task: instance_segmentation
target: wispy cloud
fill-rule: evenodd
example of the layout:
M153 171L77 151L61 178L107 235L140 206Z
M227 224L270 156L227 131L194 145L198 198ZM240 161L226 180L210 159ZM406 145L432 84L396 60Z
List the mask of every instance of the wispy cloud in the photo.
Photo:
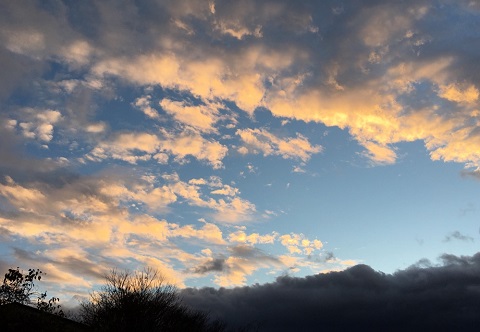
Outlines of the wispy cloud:
M466 235L463 234L458 231L454 231L447 235L443 241L446 242L450 242L454 240L457 240L467 242L473 242L474 240L474 238L470 236Z
M283 139L278 137L264 129L247 129L243 130L238 130L236 133L241 139L244 144L238 151L243 154L250 153L261 153L265 156L272 155L278 155L286 159L298 159L304 162L308 161L311 157L311 155L322 151L322 147L317 145L311 145L309 141L302 135L297 133L297 137L291 137Z

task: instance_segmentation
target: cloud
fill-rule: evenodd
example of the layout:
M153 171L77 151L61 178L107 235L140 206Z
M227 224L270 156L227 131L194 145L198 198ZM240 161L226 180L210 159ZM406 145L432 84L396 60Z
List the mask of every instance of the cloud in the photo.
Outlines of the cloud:
M172 153L177 156L177 160L183 160L188 156L193 156L199 160L207 162L215 169L223 167L222 159L227 155L228 150L227 146L223 145L217 141L211 139L207 139L195 132L186 130L178 134L175 134L164 131L162 132L165 138L161 143L160 150Z
M318 239L312 240L307 239L303 234L297 234L291 233L293 234L286 234L279 237L281 244L287 248L290 253L300 253L305 252L305 254L310 255L314 250L318 250L323 247L323 243Z
M472 171L468 170L462 170L460 173L462 177L470 177L475 179L480 180L480 169L476 169Z
M473 242L474 240L474 238L473 237L461 234L459 231L455 231L447 235L443 241L445 242L449 242L453 240L457 240L465 242Z
M146 56L137 56L132 59L111 58L97 64L93 70L94 74L102 78L108 75L114 75L122 77L135 84L142 85L158 84L166 88L180 88L200 97L205 100L220 98L228 100L235 100L239 107L251 112L260 105L263 95L260 78L257 74L250 72L238 75L228 75L228 64L221 60L211 56L210 61L206 62L167 55L150 54Z
M150 159L152 153L158 151L160 140L157 135L146 133L123 133L116 135L112 140L99 143L90 153L88 157L93 160L99 160L110 158L122 160L134 164L141 160L145 161Z
M229 234L228 238L231 243L242 243L251 245L260 244L272 244L276 242L280 242L291 254L303 254L310 255L316 250L322 249L323 244L319 239L310 240L303 234L299 234L293 233L280 235L280 234L274 231L269 234L261 235L258 233L247 234L243 229Z
M109 266L115 266L124 260L134 259L140 264L153 264L164 271L171 281L183 286L184 276L176 272L170 261L173 257L182 261L186 266L192 259L185 251L176 248L172 239L186 239L201 246L221 246L226 244L219 226L206 222L200 226L189 224L180 225L142 213L130 213L127 208L133 203L144 208L145 212L152 211L157 213L176 200L176 196L167 185L156 186L150 179L140 180L124 175L119 177L114 176L101 179L85 177L69 177L55 184L43 183L39 177L33 182L17 183L10 177L4 178L0 184L0 193L2 200L0 215L0 223L5 239L4 243L11 243L21 241L32 241L36 254L44 256L29 261L22 255L23 264L43 262L52 272L54 279L72 288L76 279L71 277L69 282L64 281L59 272L63 267L65 275L78 273L88 263L93 266L101 262L105 268L94 273L79 273L87 281L76 284L90 287ZM69 262L79 262L78 266L66 264ZM152 260L149 256L163 257Z
M51 141L53 137L54 125L62 118L62 114L56 110L39 110L30 108L22 109L21 115L16 119L12 119L8 121L10 129L18 129L26 139L35 139L43 143L47 143Z
M229 257L224 260L223 267L223 273L215 275L215 283L222 287L231 287L245 284L247 279L246 277L252 274L256 271L263 268L274 268L278 269L284 267L284 266L280 259L271 255L266 254L260 249L247 245L240 245L229 248Z
M256 212L256 206L251 202L236 195L240 194L239 189L221 183L219 178L215 177L211 177L208 181L204 179L192 179L187 183L179 179L176 173L171 175L164 175L165 179L170 182L169 186L174 193L185 200L190 205L210 209L215 211L209 215L219 223L237 223L251 220ZM200 187L215 188L209 192L216 196L221 196L222 198L216 199L212 197L205 197Z
M206 133L217 132L217 130L214 126L216 122L220 120L219 109L224 105L209 102L205 105L189 105L184 102L178 102L167 99L163 99L160 103L160 105L164 111L171 115L179 122Z
M203 274L214 271L219 272L224 270L225 266L225 259L221 258L212 259L214 258L210 259L206 262L201 264L201 265L194 267L191 272L194 273L199 274Z
M215 252L209 249L203 250L201 255L192 259L193 264L186 270L193 275L213 274L215 284L224 287L232 287L246 284L248 278L258 271L267 270L269 274L282 273L289 271L293 273L304 269L312 271L331 270L342 270L353 263L334 258L333 256L323 260L311 259L324 245L318 240L309 240L302 234L291 234L281 235L276 232L263 235L256 233L249 234L244 231L245 227L237 227L241 229L228 234L226 245L222 250ZM286 247L287 254L274 255L262 250L279 242ZM291 250L291 247L302 248L298 250ZM295 245L287 240L296 241ZM257 245L263 246L261 250Z
M460 103L474 103L478 100L479 94L478 89L473 85L468 86L464 88L460 87L456 84L453 83L445 86L440 86L439 96L448 100Z
M264 129L239 129L236 133L241 139L245 145L239 148L239 152L243 154L250 153L263 153L264 156L273 155L278 155L285 159L298 159L304 162L308 161L311 157L311 155L322 151L322 147L318 145L311 145L308 140L302 135L297 133L297 137L283 139L278 137Z
M194 131L185 130L178 133L174 132L170 132L162 129L159 134L143 132L129 132L116 134L110 139L98 143L87 156L87 159L94 161L100 161L110 158L125 161L132 164L144 161L148 161L153 158L157 160L161 163L166 163L168 158L168 154L174 155L176 161L181 163L186 161L186 157L192 156L211 165L215 169L223 167L222 160L227 154L228 148L216 141L206 139Z
M174 225L171 231L171 237L179 236L179 237L196 239L215 245L222 245L226 243L223 237L223 233L218 226L210 223L206 223L200 228L196 228L191 225L180 226Z
M58 159L48 159L35 157L27 153L22 138L15 134L12 126L16 126L16 120L12 121L10 119L10 122L2 128L2 138L0 141L0 153L2 157L0 160L0 168L4 175L17 176L24 178L47 177L51 174L52 171L60 169L63 167ZM52 177L52 182L55 177ZM66 174L62 174L64 177Z
M157 119L160 117L158 111L151 107L151 97L147 95L148 96L141 97L136 99L134 103L134 105L138 108L148 117L153 119Z
M277 239L279 234L275 232L270 233L272 234L261 235L258 233L254 233L248 234L245 232L241 230L237 231L229 234L229 241L231 242L254 244L259 244L274 243L276 239Z
M159 176L147 175L138 177L128 172L117 169L114 173L106 173L101 176L81 176L54 169L48 177L44 175L29 179L6 177L0 182L0 223L3 244L17 245L27 241L36 254L25 252L16 259L25 266L33 264L46 266L52 274L52 281L62 282L62 291L73 292L78 285L83 285L87 288L100 282L100 276L113 266L125 266L131 268L148 265L159 268L169 281L184 287L185 281L211 273L214 284L227 287L244 285L253 274L263 270L278 274L285 270L298 271L319 271L327 269L342 269L350 263L339 260L321 262L309 258L324 245L318 240L311 240L301 234L282 235L275 231L268 234L249 233L244 226L232 232L221 225L251 220L255 214L255 205L239 197L240 191L232 185L225 185L217 175L206 178L193 178L183 182L176 173ZM174 206L183 204L203 208L216 224L201 220L201 224L184 222L175 223L159 217ZM274 255L264 250L277 244L285 245L284 254ZM183 243L189 243L185 249Z
M199 274L214 273L214 282L221 287L230 287L244 285L252 274L263 269L269 269L271 273L277 273L287 270L294 272L300 271L300 267L318 271L327 267L324 263L328 263L330 269L341 270L350 265L348 262L333 259L333 257L320 263L306 259L297 254L310 256L314 251L322 248L323 244L318 240L309 241L304 235L293 234L281 235L276 232L270 234L262 235L255 233L248 234L242 230L238 230L229 234L228 239L230 246L220 254L214 255L211 250L205 251L199 259L195 259L196 264L189 268L188 272L195 274ZM288 254L282 255L273 255L267 253L254 245L272 245L276 242L280 242L288 249ZM298 250L290 250L295 247Z
M1 39L6 63L12 63L20 80L31 75L39 76L35 69L41 63L52 60L71 69L81 67L86 73L83 82L97 82L104 92L119 78L134 86L159 86L163 89L186 91L205 101L233 101L241 109L252 115L256 107L265 107L284 120L312 121L347 129L365 150L364 156L379 164L390 164L396 162L395 144L406 141L423 140L433 159L464 163L468 167L476 167L479 162L477 138L471 136L478 116L471 116L478 103L479 80L474 75L476 50L468 40L475 29L473 17L479 13L473 5L446 3L444 7L425 2L407 1L400 5L365 2L360 5L345 3L340 7L334 2L307 2L293 8L286 2L204 3L200 5L187 0L181 4L165 3L128 4L123 8L114 8L108 4L96 5L95 18L82 4L39 9L30 2L21 8L12 4L7 6L12 19L3 19ZM215 131L215 110L179 103L165 97L165 108L177 121L197 126L199 130ZM144 96L136 99L139 108L150 117L157 118L158 112L141 98L148 98ZM51 128L44 124L36 135L46 142L51 136ZM20 73L19 56L25 57L29 67L28 73ZM279 155L292 158L290 143ZM424 89L423 108L414 97ZM75 9L83 19L79 21L67 14ZM307 149L298 158L308 159L312 152ZM447 33L440 33L440 26L451 26ZM32 128L25 123L25 134L32 133ZM135 29L130 28L132 22L143 22ZM154 18L155 12L161 12L163 16ZM462 23L452 26L450 19ZM438 126L429 125L434 118Z
M153 12L158 10L167 16L154 20L146 14L137 30L128 29L128 23L119 19L121 10L98 4L97 19L89 29L67 16L64 20L51 19L64 13L41 10L37 21L24 19L35 11L34 6L27 6L22 10L10 4L9 11L17 18L28 23L21 28L5 21L5 32L3 42L9 52L30 56L38 62L53 57L58 61L90 68L88 80L108 86L113 76L122 78L133 85L158 85L166 89L177 89L187 91L205 101L216 100L232 101L251 115L258 106L267 107L276 117L318 122L347 129L365 150L364 155L377 164L390 164L396 162L395 144L406 141L423 140L433 159L459 162L475 168L478 163L478 142L471 136L476 116L472 116L478 101L478 81L469 74L472 60L470 44L464 31L473 31L469 14L475 15L475 6L449 4L457 21L466 22L445 34L439 34L438 26L445 26L449 22L442 8L421 2L383 5L368 3L363 7L347 3L338 11L337 4L328 2L299 6L294 10L285 2L261 3L253 1L243 4L197 4L187 1L181 5L167 4L144 4ZM191 106L164 98L165 108L176 120L210 132L215 130L215 107ZM156 119L158 112L142 98L136 98L137 107ZM139 9L132 3L121 9L131 15L129 20L140 20ZM38 134L45 142L51 135L51 128L46 124L38 128ZM415 94L427 87L423 100L428 108L416 106ZM290 159L292 144L288 144L279 155ZM319 53L315 47L317 42L330 51ZM267 146L256 144L262 153L271 153ZM308 159L312 152L307 149L298 158ZM311 12L318 12L322 19L315 19ZM25 134L33 132L26 122ZM144 41L153 39L157 42L149 44ZM434 118L437 126L429 125ZM439 98L451 103L439 103ZM246 154L246 146L239 149Z
M236 328L250 324L264 331L316 330L320 327L327 330L386 330L401 331L414 329L431 330L455 330L474 331L480 321L477 314L480 307L477 300L480 284L480 253L470 257L448 255L442 256L443 265L431 267L419 267L413 266L390 275L375 271L367 265L357 265L344 271L321 274L300 278L286 276L277 278L275 282L268 284L217 290L210 288L195 289L187 288L181 293L184 300L195 308L201 308L216 313L217 317L226 321L229 327Z

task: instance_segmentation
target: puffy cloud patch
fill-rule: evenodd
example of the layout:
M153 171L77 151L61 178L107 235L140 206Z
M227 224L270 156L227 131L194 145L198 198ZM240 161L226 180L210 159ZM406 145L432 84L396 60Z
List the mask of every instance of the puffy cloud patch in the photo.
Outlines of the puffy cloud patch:
M318 250L323 247L323 243L318 239L310 240L302 234L286 234L279 237L281 244L287 248L290 253L302 253L302 250L305 254L310 255L314 250Z
M181 162L185 161L185 157L192 156L211 165L214 168L221 168L223 159L227 153L228 148L216 141L206 139L194 131L183 131L179 133L173 133L162 129L159 135L156 134L143 132L121 133L116 135L109 140L101 142L87 155L87 158L94 161L100 161L109 158L121 160L134 164L140 161L147 161L153 158L159 161L159 163L166 163L168 159L168 154L173 155L176 161Z
M284 267L280 260L273 256L266 254L262 251L254 247L246 245L240 245L229 248L227 258L226 256L214 258L208 255L201 264L192 269L193 272L199 274L203 274L214 271L221 273L216 273L215 278L215 283L220 286L227 287L242 285L246 282L246 277L250 275L258 269L269 268L280 268Z
M245 145L240 148L239 153L261 153L266 156L271 155L278 155L285 159L298 159L304 162L308 161L311 157L311 155L322 151L322 147L318 145L311 145L307 138L302 135L297 133L297 137L283 139L278 137L264 129L239 129L236 133Z
M147 95L136 99L134 103L134 105L138 108L148 117L154 119L158 119L159 115L158 111L151 107L151 97Z
M188 156L192 156L202 161L209 163L213 168L217 169L223 167L222 159L227 155L228 148L217 141L207 139L193 131L184 131L177 135L163 131L163 135L165 136L165 140L162 140L160 147L160 151L165 151L174 154L179 161L183 160Z
M184 102L178 102L167 99L163 99L160 103L160 106L169 114L173 116L175 120L203 132L217 132L217 130L214 126L216 122L220 119L218 108L222 107L222 104L209 103L205 105L199 105L195 106L189 105Z
M219 179L215 177L210 178L209 181L202 179L191 179L188 183L179 180L177 173L172 175L164 175L164 178L170 183L169 186L174 193L185 200L190 205L209 209L215 211L209 214L217 223L238 223L244 221L250 221L256 213L256 208L254 204L247 200L236 196L240 193L237 188L219 183ZM222 197L217 200L212 197L205 196L202 191L202 187L213 188L222 188L211 190L210 193L214 195L221 195Z
M29 108L21 110L18 118L10 121L10 128L14 128L17 127L21 132L24 137L31 139L35 139L42 143L49 143L53 138L54 125L62 119L62 114L56 110L40 110Z
M30 4L21 9L10 3L6 12L24 25L13 24L12 19L5 19L2 28L2 44L9 53L31 57L32 63L53 59L60 63L81 65L88 69L88 80L104 88L112 76L119 77L133 85L159 85L163 88L188 91L204 100L229 100L251 114L259 106L269 108L275 116L306 121L314 121L347 129L366 149L365 155L380 164L390 164L396 160L394 145L402 141L423 140L428 148L431 137L445 136L450 132L438 129L420 134L408 126L415 118L427 123L429 115L409 98L424 83L432 84L427 92L459 105L441 105L432 97L424 98L445 129L452 118L472 131L474 127L464 113L478 103L478 79L471 74L476 50L471 48L470 38L474 38L475 6L447 3L443 6L412 1L399 4L367 4L359 6L348 3L340 7L335 2L305 3L292 9L286 2L205 3L196 5L188 1L181 4L151 4L149 9L166 14L162 19L144 18L137 30L129 29L131 22L140 19L141 8L131 2L123 8L110 8L108 4L98 5L98 18L89 30L65 14L68 10L37 8ZM459 162L475 167L478 163L476 141L463 145L467 152L455 146L463 137L455 126L452 137L443 142L444 149L432 148L432 158ZM172 103L168 108L178 121L192 124L192 110L187 107L177 109ZM213 119L201 111L197 127L212 131ZM43 123L35 134L46 142L51 136L51 127ZM438 27L448 25L452 17L463 24L453 26L448 33L440 34ZM155 118L157 113L139 97L137 106ZM32 127L24 123L25 134L32 135ZM132 15L129 19L121 20L122 12ZM33 12L38 16L36 20L27 19Z
M439 96L448 100L460 103L473 103L477 101L479 96L479 92L477 88L473 85L468 86L466 87L462 87L457 84L453 83L445 86L440 86Z
M278 238L279 234L275 232L271 233L272 234L261 235L258 233L254 233L248 234L241 230L234 232L229 234L229 242L233 242L249 244L259 244L274 243L277 238Z
M72 179L62 185L53 186L45 183L18 184L8 176L0 185L0 196L3 200L0 218L0 224L9 236L34 242L38 253L44 253L42 260L54 276L54 281L62 281L69 275L78 273L83 263L89 262L93 265L101 259L107 261L105 269L109 266L114 266L125 259L134 259L140 264L154 263L153 267L161 267L172 282L183 285L183 277L175 271L171 259L175 258L185 265L191 261L191 255L175 246L171 241L175 239L188 239L196 242L200 245L221 246L226 244L222 230L216 225L206 222L200 226L189 224L177 224L145 214L131 213L127 208L131 202L142 203L157 213L160 208L174 202L177 196L166 186L154 187L147 181L105 179L101 180L90 178ZM89 288L106 270L93 269L88 274L82 273L82 277L72 278L67 283L69 287L81 285ZM165 255L152 261L155 252L159 246L165 246ZM28 257L24 256L22 262L28 264ZM77 278L86 278L84 282L78 282ZM69 265L72 260L79 263ZM62 274L60 269L66 269Z
M99 143L87 156L88 159L99 161L108 158L119 159L134 164L140 161L144 161L149 160L152 156L152 154L158 150L160 144L160 140L157 135L146 133L122 133L113 138L112 140Z

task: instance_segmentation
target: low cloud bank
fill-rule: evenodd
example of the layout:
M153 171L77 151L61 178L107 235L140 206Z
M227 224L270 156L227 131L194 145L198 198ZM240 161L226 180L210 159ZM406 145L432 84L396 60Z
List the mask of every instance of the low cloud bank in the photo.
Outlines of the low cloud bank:
M434 266L425 261L393 274L386 274L376 271L366 265L358 265L341 272L334 272L299 278L285 276L277 278L273 283L228 289L220 288L184 289L181 295L186 303L197 309L208 310L215 316L223 320L232 328L249 326L256 327L260 331L286 331L379 330L426 331L435 330L470 331L477 330L480 325L480 252L472 256L457 256L445 254L441 257L442 265Z

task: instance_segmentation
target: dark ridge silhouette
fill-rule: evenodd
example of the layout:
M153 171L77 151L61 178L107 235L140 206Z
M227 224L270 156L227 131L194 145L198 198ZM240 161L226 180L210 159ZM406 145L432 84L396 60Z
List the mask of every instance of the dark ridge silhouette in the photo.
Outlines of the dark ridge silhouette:
M0 305L0 331L9 332L33 331L40 332L83 332L92 331L89 327L81 323L47 312L16 302L12 302L4 305Z

